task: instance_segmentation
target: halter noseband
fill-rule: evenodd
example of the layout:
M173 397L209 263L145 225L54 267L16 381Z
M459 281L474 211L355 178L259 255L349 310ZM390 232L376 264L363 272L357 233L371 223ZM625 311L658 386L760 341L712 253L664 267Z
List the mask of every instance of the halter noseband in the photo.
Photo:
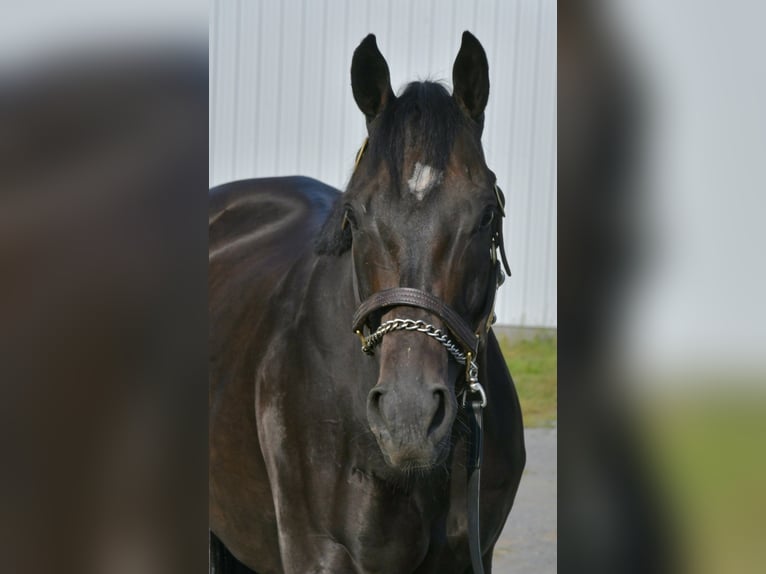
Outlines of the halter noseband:
M482 408L486 406L486 394L478 379L478 367L476 359L480 338L478 331L475 335L463 318L437 297L429 293L413 288L392 288L375 293L363 302L356 311L353 321L353 330L360 338L362 345L362 351L369 355L374 354L374 348L381 342L384 335L395 330L403 330L420 332L433 338L446 348L452 357L460 364L466 366L466 380L469 390L479 395ZM435 314L447 325L448 333L422 320L395 318L384 322L371 334L364 336L363 329L369 316L376 311L393 306L408 306L420 308ZM450 338L450 334L457 338L459 345Z

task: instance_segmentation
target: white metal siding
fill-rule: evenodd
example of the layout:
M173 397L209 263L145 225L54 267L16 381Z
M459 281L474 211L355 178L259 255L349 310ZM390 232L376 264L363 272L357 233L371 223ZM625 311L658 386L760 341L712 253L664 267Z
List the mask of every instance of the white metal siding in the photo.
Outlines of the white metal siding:
M552 0L395 0L388 2L349 0L214 0L211 5L210 58L210 185L244 178L299 174L311 176L343 189L352 168L354 155L365 136L365 123L351 95L349 67L353 51L366 33L373 32L389 65L395 92L413 79L451 80L451 70L463 30L471 30L482 43L489 57L491 91L483 140L489 166L495 171L509 203L505 235L513 276L500 291L497 308L500 324L555 327L557 323L556 306L556 3Z

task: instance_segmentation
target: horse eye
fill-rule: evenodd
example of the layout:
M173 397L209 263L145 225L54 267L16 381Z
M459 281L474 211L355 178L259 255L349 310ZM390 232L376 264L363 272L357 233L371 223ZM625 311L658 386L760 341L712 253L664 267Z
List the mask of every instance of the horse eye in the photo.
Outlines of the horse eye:
M493 222L494 218L494 209L488 208L483 214L480 223L480 228L485 228L489 226Z

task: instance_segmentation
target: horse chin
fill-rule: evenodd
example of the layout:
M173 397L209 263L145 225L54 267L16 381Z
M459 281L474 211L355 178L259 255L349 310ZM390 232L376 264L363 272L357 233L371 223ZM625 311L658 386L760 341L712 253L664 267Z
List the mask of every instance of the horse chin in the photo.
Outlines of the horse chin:
M380 450L387 465L392 469L406 474L415 473L424 473L444 465L449 453L448 441L443 441L435 445L430 443L394 448L390 445L381 444L379 440Z

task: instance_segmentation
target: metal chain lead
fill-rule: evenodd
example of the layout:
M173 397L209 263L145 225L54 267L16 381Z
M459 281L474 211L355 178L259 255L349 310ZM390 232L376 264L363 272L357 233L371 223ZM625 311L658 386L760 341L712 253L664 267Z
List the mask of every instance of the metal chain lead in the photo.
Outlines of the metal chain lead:
M358 333L362 341L362 351L369 355L373 354L374 349L382 340L385 335L396 330L416 331L430 336L443 345L458 363L465 366L470 355L466 355L444 331L422 320L402 319L396 318L384 322L372 333L368 337ZM480 395L482 409L487 403L486 394L478 379L478 366L474 358L470 358L466 372L466 378L470 389Z

